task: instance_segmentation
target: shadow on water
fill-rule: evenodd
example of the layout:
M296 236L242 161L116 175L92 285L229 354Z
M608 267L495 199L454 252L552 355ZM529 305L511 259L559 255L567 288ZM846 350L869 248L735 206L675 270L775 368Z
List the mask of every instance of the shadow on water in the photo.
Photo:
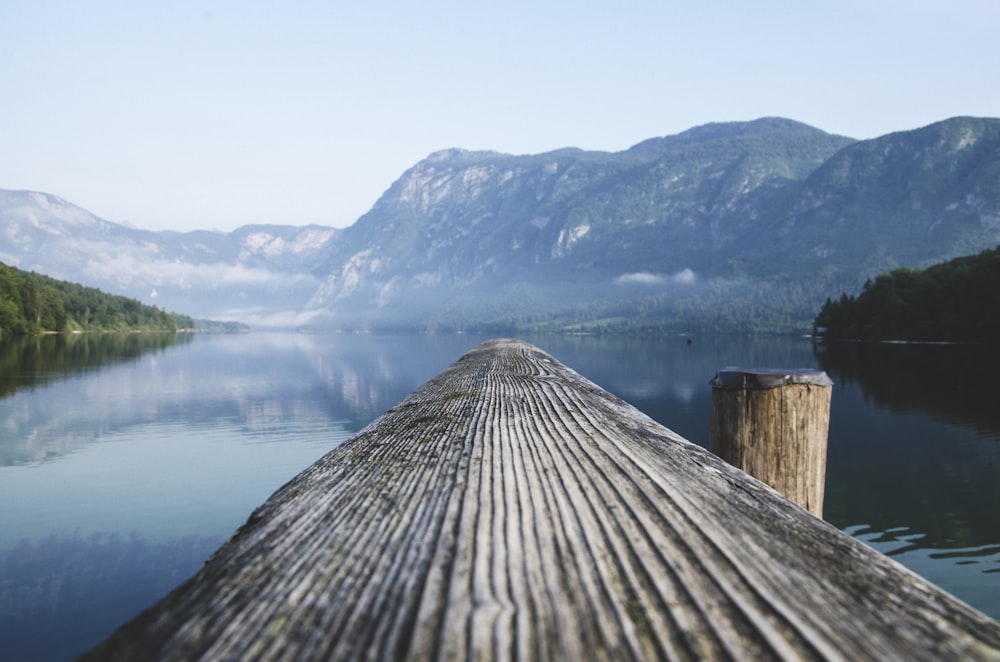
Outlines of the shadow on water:
M1000 346L858 343L841 342L818 345L816 352L817 360L821 367L841 382L858 385L862 393L876 405L898 413L926 412L935 419L972 428L979 434L1000 439L1000 409L997 405L996 396L1000 382Z
M1000 410L996 402L996 372L1000 364L1000 354L996 349L981 347L837 343L817 350L818 361L836 383L833 399L828 484L839 496L828 507L827 518L839 524L858 524L840 521L849 511L864 512L864 522L876 532L907 526L919 515L925 544L935 546L972 547L997 543L1000 538L1000 483L996 472L1000 465Z

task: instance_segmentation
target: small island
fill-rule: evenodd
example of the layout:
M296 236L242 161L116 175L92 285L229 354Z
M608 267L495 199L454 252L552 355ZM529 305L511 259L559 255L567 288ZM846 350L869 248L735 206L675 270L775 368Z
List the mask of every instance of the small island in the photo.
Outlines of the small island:
M1000 337L1000 248L993 248L975 255L958 258L923 269L899 268L866 282L861 293L856 296L843 295L837 300L827 299L814 321L814 334L829 339L931 342L996 342Z

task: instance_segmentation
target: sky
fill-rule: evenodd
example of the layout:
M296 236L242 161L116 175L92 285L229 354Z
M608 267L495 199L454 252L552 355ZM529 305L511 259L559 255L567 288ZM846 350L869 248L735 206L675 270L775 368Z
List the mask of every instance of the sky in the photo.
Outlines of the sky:
M527 154L569 147L617 152L647 138L674 134L705 123L782 115L833 133L864 139L919 127L957 115L1000 117L1000 60L995 49L1000 28L1000 3L995 0L773 0L637 1L545 0L299 1L5 0L0 8L0 188L36 190L57 195L110 221L150 230L229 230L255 223L350 225L407 169L434 151L454 147Z

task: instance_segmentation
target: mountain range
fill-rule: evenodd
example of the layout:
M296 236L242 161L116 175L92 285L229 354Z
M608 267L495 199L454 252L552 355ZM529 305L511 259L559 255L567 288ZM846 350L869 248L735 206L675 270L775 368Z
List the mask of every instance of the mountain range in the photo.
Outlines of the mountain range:
M184 233L140 230L106 221L58 197L38 192L0 190L0 263L125 295L173 312L231 320L247 319L261 325L293 325L309 318L304 306L323 281L312 274L340 230L318 226L245 226L229 233L198 231Z
M782 118L703 125L676 135L649 139L619 153L565 149L533 156L449 149L432 154L402 174L360 219L342 230L319 226L246 226L231 232L149 232L107 222L54 196L36 192L0 191L0 262L100 288L193 316L241 320L259 326L272 324L353 329L390 328L424 329L537 328L584 330L758 331L805 330L826 298L859 290L866 279L901 266L921 267L1000 244L1000 119L962 117L861 142Z

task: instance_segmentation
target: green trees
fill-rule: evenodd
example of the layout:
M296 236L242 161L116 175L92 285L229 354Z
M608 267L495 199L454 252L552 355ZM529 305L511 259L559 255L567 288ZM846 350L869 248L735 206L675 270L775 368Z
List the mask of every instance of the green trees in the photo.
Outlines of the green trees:
M959 258L921 270L906 268L897 269L866 283L862 292L857 297L844 294L837 300L827 299L814 322L815 327L826 327L825 335L832 338L989 342L1000 340L1000 247L971 256Z
M178 325L174 315L126 297L107 294L97 289L57 280L39 274L26 272L0 263L0 337L23 335L42 332L63 332L73 330L138 330L177 331Z

